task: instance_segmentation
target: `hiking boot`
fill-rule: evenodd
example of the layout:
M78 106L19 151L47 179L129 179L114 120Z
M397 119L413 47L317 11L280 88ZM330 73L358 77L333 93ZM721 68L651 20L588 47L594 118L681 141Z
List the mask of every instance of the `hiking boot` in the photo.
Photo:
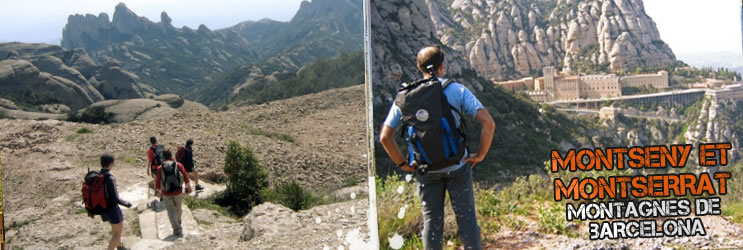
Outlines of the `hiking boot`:
M128 250L130 249L126 247L122 244L118 246L117 249L118 250Z
M196 185L195 188L196 191L200 191L204 189L201 185Z

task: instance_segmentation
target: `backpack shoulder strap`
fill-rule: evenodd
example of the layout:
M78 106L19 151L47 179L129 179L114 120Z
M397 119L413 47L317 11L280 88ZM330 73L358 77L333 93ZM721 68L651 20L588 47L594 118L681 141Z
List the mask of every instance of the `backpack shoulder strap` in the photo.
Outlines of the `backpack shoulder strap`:
M450 79L447 79L446 81L442 83L442 93L448 86L452 85L450 84L455 82L454 81ZM454 109L460 116L460 118L464 118L462 116L462 112L457 108L449 103L450 108Z
M436 78L429 77L431 78L425 78L417 80L411 83L402 83L400 89L397 91L402 91L407 90L413 88L418 85L432 80L436 80Z
M452 83L454 82L450 79L448 79L443 83L442 84L442 91L448 87L451 83Z
M460 119L460 128L458 128L460 131L460 135L461 133L464 137L464 132L466 129L466 123L462 111L450 103L449 104L450 108L452 109L459 114ZM442 92L449 86L453 83L455 82L451 79L447 79L443 84L442 82Z

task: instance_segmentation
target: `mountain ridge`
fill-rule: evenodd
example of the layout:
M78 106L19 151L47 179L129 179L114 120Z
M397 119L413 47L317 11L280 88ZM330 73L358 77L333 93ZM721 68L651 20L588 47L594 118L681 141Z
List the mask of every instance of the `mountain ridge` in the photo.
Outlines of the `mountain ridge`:
M133 72L162 92L179 94L194 99L199 99L200 91L213 81L232 71L247 67L256 67L264 69L266 75L284 71L295 72L308 63L362 50L362 35L361 0L345 0L341 1L317 0L311 2L303 2L295 15L290 21L282 22L266 18L255 21L245 21L230 27L212 30L202 24L195 30L188 27L178 28L172 27L172 20L164 11L158 23L138 16L123 3L118 4L111 21L107 14L91 15L71 15L64 30L63 47L82 47L97 61L113 61L119 63L123 69ZM233 82L229 85L239 85L243 82Z

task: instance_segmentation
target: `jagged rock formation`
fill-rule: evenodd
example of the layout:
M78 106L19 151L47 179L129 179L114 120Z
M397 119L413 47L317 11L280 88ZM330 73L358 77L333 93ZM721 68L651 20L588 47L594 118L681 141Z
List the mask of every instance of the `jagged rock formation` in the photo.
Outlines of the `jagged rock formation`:
M75 110L82 108L104 99L139 98L151 96L158 91L139 81L137 76L131 73L120 69L113 63L109 63L102 65L95 63L84 50L80 49L67 50L55 45L20 43L1 43L0 48L0 61L0 93L17 104L22 104L26 106L41 107L38 105L57 105L61 104ZM68 109L53 109L62 112Z
M213 31L201 24L196 31L188 27L176 28L171 25L172 19L163 11L160 22L156 23L139 16L121 3L116 6L111 22L107 13L102 13L97 16L89 14L85 15L70 15L63 32L62 46L69 49L82 47L95 61L102 62L112 60L118 62L122 69L136 73L146 82L152 83L154 87L162 91L184 93L189 88L208 82L213 74L226 71L238 65L256 61L257 55L248 41L241 36L232 33L224 34Z
M742 142L740 137L743 132L743 127L737 122L740 118L741 113L740 108L741 102L730 100L719 100L712 97L708 97L704 99L698 114L691 114L696 115L690 124L684 136L687 142L696 145L699 143L709 143L730 142L732 145L729 156L731 162L739 157L743 151L740 146Z
M671 50L660 38L655 23L645 12L642 0L560 0L556 2L548 1L512 1L458 0L453 1L433 0L426 0L426 4L431 14L430 18L435 25L435 33L443 43L466 55L468 60L482 77L500 80L538 74L544 66L555 66L562 67L564 71L628 71L639 67L663 65L675 61L675 56Z
M279 22L265 19L257 22L249 21L224 29L212 30L202 24L194 30L188 27L178 28L173 27L171 18L164 11L158 23L139 16L122 3L117 5L112 20L105 12L98 15L71 15L63 33L62 46L66 48L83 48L96 60L100 62L111 60L118 62L121 68L135 73L158 90L195 96L198 87L204 86L237 66L248 64L265 65L273 69L295 71L309 62L338 55L342 52L354 52L362 49L362 37L361 0L332 1L328 0L319 0L310 2L303 2L295 17L289 22Z

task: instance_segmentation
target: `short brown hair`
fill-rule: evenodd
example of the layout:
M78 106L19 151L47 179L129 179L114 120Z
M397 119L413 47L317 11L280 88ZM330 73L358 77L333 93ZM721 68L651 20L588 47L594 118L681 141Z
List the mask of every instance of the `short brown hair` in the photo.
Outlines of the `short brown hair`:
M417 63L419 68L425 72L428 66L433 66L434 71L439 69L442 64L444 60L444 56L443 52L440 47L436 45L431 45L433 46L428 46L421 49L417 55Z

